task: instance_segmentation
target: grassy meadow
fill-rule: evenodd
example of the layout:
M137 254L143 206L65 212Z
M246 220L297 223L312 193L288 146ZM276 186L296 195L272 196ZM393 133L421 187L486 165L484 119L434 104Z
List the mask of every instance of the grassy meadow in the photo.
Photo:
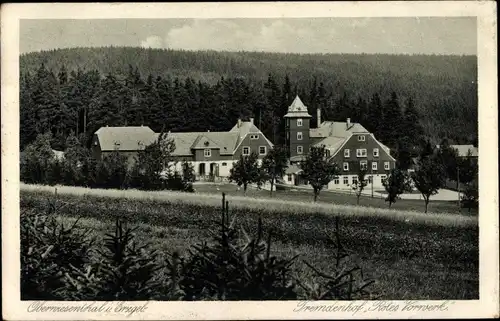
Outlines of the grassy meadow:
M323 271L331 270L335 264L328 235L334 230L335 216L340 217L341 238L353 254L350 259L362 267L364 276L376 280L371 290L382 299L404 300L415 299L479 299L479 275L478 226L477 217L443 212L426 214L416 211L336 204L285 199L262 199L256 195L240 196L228 194L230 216L248 231L256 230L258 216L262 217L265 231L272 229L274 242L271 250L275 255L289 257L300 255L294 270L297 275L304 276L311 272L303 262L304 260ZM147 192L131 190L95 190L76 187L57 187L58 218L63 221L72 222L78 218L81 226L91 228L98 239L113 229L115 217L119 217L129 225L137 226L137 239L149 243L163 253L177 251L184 252L192 245L203 241L209 237L221 210L221 196L207 193ZM55 199L54 187L21 184L21 210L33 210L37 212L46 212L49 199Z

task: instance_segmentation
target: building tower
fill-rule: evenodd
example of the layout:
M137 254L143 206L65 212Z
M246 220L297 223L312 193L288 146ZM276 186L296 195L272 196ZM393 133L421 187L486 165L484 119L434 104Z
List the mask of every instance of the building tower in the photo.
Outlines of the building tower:
M310 116L307 108L303 103L297 95L292 103L288 108L287 114L284 116L285 120L286 144L291 162L298 161L309 152L310 144L310 137L309 135L311 114Z

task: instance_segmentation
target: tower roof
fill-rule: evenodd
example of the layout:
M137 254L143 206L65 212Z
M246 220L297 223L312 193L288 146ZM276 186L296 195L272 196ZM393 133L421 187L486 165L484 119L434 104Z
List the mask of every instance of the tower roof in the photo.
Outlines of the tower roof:
M307 108L303 103L299 97L298 94L292 103L288 108L288 112L287 113L284 117L291 117L308 118L312 117L308 112Z

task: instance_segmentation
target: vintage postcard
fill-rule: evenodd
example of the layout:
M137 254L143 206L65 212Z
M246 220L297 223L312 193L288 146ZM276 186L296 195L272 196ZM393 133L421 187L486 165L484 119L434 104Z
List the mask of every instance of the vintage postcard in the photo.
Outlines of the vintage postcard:
M5 320L164 320L448 318L499 317L498 125L496 3L488 1L405 2L343 2L7 4L1 6L2 182L2 312Z

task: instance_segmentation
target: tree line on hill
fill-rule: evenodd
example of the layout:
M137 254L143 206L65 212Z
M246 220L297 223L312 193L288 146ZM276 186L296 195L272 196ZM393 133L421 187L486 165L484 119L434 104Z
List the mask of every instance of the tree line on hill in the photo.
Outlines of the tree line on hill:
M184 80L149 76L145 80L136 68L129 66L129 72L124 78L109 73L103 77L98 71L69 71L62 65L57 75L42 64L34 74L22 74L20 85L20 138L21 150L40 134L52 132L51 145L55 150L63 150L67 135L76 133L86 147L93 133L102 126L134 126L147 125L157 132L166 129L174 132L203 131L226 131L233 126L237 119L254 117L257 125L268 138L278 145L283 145L285 137L284 118L288 107L296 95L300 96L308 107L312 118L311 126L316 126L316 108L321 108L325 119L344 121L348 118L353 122L359 122L391 149L401 168L409 168L412 157L416 156L419 149L429 141L421 122L421 117L412 97L401 103L397 92L392 92L389 97L383 97L376 93L370 97L358 97L356 101L345 92L338 98L326 90L325 83L312 79L310 91L299 88L285 75L283 83L272 74L268 75L267 81L261 86L237 77L228 79L222 78L213 86L188 77Z
M456 143L474 143L477 136L477 74L475 57L462 56L321 55L306 55L240 52L234 53L205 51L201 52L112 47L108 48L77 48L26 54L20 57L21 77L21 123L21 144L32 141L36 135L50 129L55 137L67 135L70 131L91 133L104 124L115 125L145 124L158 131L164 126L172 131L227 130L233 126L237 118L254 116L265 135L278 145L283 138L282 117L295 95L299 95L307 106L315 124L316 107L322 107L325 120L345 121L348 117L362 124L391 148L405 149L393 140L415 142L414 137L397 127L418 131L435 143L445 137ZM56 139L60 146L65 141Z

